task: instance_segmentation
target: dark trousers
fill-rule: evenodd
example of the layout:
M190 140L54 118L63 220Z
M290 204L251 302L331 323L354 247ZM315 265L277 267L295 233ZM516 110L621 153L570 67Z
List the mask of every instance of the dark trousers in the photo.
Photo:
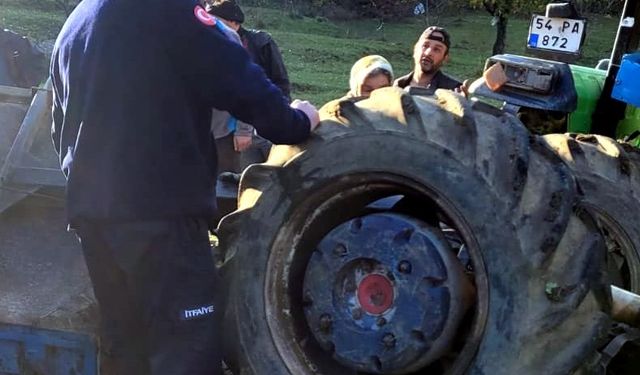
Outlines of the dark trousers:
M81 223L76 229L81 243L101 315L101 348L103 363L103 375L197 375L221 375L221 343L219 319L222 313L217 291L219 285L209 242L206 220L181 219L171 221L154 221L119 223Z

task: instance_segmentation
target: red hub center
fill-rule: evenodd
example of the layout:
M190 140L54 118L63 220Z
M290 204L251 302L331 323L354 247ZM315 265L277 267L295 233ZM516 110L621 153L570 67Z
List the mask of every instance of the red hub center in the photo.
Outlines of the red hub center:
M358 285L357 294L358 301L365 312L372 315L379 315L384 313L393 305L394 297L394 291L393 286L390 280L384 276L379 274L371 274L364 277Z

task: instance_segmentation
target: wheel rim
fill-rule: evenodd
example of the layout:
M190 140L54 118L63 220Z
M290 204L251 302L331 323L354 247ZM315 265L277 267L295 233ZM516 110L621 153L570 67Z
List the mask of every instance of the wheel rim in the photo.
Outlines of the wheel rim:
M322 239L308 262L303 285L305 300L304 310L308 326L317 342L339 362L349 368L372 373L408 373L419 370L441 356L450 347L461 320L471 302L467 297L473 294L474 288L464 274L464 269L454 256L445 237L439 234L438 229L410 216L392 213L375 213L356 218L339 225Z
M468 225L452 204L431 189L412 180L397 175L373 174L344 176L316 192L294 211L281 229L272 247L265 284L266 316L276 346L291 373L300 374L315 373L409 373L427 369L438 372L461 373L467 368L477 349L486 323L488 300L488 285L482 258ZM452 274L452 285L445 285L453 293L446 302L464 300L461 296L469 293L469 288L460 286L469 283L455 257L443 251L448 247L441 227L427 224L434 216L436 210L451 223L469 255L476 295L468 298L471 307L466 315L464 303L454 306L450 312L428 320L436 326L446 326L443 342L438 341L437 330L398 329L411 313L407 303L407 290L396 282L403 272L421 273L429 262L439 261L447 264L446 271ZM397 226L418 225L419 238L427 238L435 252L429 255L414 254L403 258L366 254L363 247L350 257L342 254L345 250L330 241L336 230L342 233L353 231L354 226L371 226L373 221L385 221ZM371 208L370 204L382 198L401 194L419 207L431 207L427 220L406 213L386 212ZM313 294L324 288L320 276L323 269L335 269L322 298ZM318 267L323 254L333 256L337 261L333 267ZM445 297L431 299L439 306L438 311L445 311ZM336 292L335 286L352 283L350 292ZM423 305L415 315L424 317L432 308ZM460 316L459 320L448 325L443 323L451 316ZM376 345L361 345L370 336L375 338ZM329 303L336 295L345 297L334 306ZM383 247L388 250L395 240L391 236ZM353 332L355 328L356 332L351 341L345 332ZM433 288L446 284L439 280ZM378 300L366 299L376 294ZM361 352L349 353L354 347ZM428 279L420 275L416 280Z
M612 219L606 214L595 209L595 216L598 225L602 230L607 250L606 262L609 275L612 281L612 284L635 293L640 293L640 259L632 241L622 228Z

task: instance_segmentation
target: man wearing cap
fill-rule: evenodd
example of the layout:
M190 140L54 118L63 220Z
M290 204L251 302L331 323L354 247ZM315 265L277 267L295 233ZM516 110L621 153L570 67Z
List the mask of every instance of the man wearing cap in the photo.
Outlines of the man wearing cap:
M215 0L205 6L207 11L219 19L232 29L236 31L240 37L242 44L249 53L255 63L261 66L267 76L282 92L285 97L290 101L290 83L280 50L270 34L261 30L245 29L242 25L245 19L244 13L234 0ZM217 143L225 153L230 161L237 159L237 152L241 152L240 160L236 160L237 165L227 164L222 167L238 173L239 169L253 163L263 162L268 155L271 143L260 136L256 135L252 126L242 122L238 122L231 118L224 118L222 122L214 123L213 128ZM224 116L214 115L214 122Z
M414 62L414 70L408 74L399 78L394 82L394 86L402 88L411 87L419 87L426 88L431 94L437 89L446 89L460 91L462 83L441 72L441 67L448 61L450 45L450 35L443 27L431 26L424 31L415 45L413 54Z
M260 133L276 143L293 144L305 141L319 121L317 111L307 102L288 102L241 46L229 39L228 28L205 11L198 0L82 0L63 25L52 54L50 73L53 86L52 137L62 170L67 177L66 196L67 220L79 237L100 313L101 335L100 339L101 367L110 364L103 374L132 375L217 375L221 373L221 290L208 236L209 225L217 210L215 193L216 151L210 135L211 107L227 111L239 119L253 124Z

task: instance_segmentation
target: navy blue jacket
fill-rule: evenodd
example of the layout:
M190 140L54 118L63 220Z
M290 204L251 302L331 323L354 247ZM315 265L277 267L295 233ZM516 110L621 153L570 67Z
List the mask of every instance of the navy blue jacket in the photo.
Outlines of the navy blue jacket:
M80 220L148 220L185 216L209 217L215 213L215 170L217 163L210 133L211 107L226 110L242 121L254 124L260 135L276 143L293 144L304 141L309 135L309 121L302 111L291 109L281 91L268 80L260 67L254 64L242 46L232 43L218 30L195 16L198 0L83 0L64 24L53 51L51 70L54 92L52 137L67 179L67 214L71 225Z

